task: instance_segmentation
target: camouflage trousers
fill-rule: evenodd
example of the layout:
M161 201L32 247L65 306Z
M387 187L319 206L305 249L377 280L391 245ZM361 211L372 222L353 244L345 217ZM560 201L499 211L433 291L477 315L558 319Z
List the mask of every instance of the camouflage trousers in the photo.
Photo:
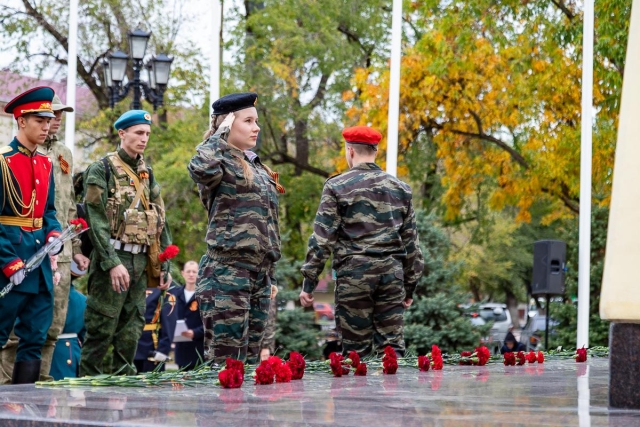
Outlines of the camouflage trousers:
M87 332L82 351L80 366L80 376L91 376L119 371L123 375L136 375L134 360L138 342L144 326L145 294L147 283L147 254L134 254L118 250L117 254L124 267L128 270L130 277L130 285L127 291L120 293L115 292L112 287L109 272L101 269L99 260L94 251L89 269L87 306L85 313L85 325ZM110 345L114 345L111 366L104 367L104 360Z
M70 263L66 262L58 262L58 271L61 275L60 282L54 286L54 300L53 319L50 327L48 331L45 343L42 349L41 358L40 381L50 381L54 379L49 375L53 354L58 336L63 330L66 318L70 287ZM18 344L18 338L12 330L8 341L0 352L0 384L10 384Z
M228 356L249 363L255 363L259 355L265 327L267 323L270 304L271 281L268 273L271 268L271 263L259 266L259 271L252 271L212 260L207 254L200 260L198 278L196 284L196 294L204 327L204 359L221 365Z
M382 353L385 346L390 346L402 354L404 352L403 323L404 308L402 304L405 297L402 262L393 258L350 258L337 269L335 297L336 301L336 325L342 336L343 352L355 351L361 356L365 356L373 352Z

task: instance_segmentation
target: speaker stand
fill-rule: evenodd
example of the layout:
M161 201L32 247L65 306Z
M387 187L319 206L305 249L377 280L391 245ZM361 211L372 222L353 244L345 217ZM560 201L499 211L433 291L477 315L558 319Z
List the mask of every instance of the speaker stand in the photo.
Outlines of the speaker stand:
M549 352L548 339L549 329L550 307L550 295L546 293L546 306L545 327L545 351Z

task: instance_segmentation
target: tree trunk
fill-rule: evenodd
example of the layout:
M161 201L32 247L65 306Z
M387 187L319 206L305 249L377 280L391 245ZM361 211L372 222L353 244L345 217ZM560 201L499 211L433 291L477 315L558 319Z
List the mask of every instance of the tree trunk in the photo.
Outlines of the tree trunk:
M516 297L510 289L505 289L507 310L508 309L511 315L512 323L515 328L520 328L520 324L518 310L518 301Z

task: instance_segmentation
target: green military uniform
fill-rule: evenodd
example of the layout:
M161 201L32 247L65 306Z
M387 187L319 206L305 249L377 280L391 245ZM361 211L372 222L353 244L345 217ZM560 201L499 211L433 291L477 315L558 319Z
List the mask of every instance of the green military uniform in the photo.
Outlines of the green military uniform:
M38 151L50 158L53 165L53 175L55 187L55 198L56 218L62 227L66 228L69 224L69 220L76 218L76 206L72 180L73 161L71 151L54 135L49 135L43 146L38 146ZM41 380L51 380L49 373L53 352L59 335L63 329L66 316L70 285L70 268L72 256L80 252L80 239L74 239L65 243L63 250L58 256L58 271L60 275L60 281L54 288L54 303L53 320L48 332L46 341L42 349ZM18 342L18 338L12 333L8 342L0 353L1 357L0 382L6 384L10 383Z
M192 159L188 167L191 177L198 185L201 199L209 214L209 222L206 236L207 252L200 260L196 291L205 330L204 346L205 358L221 364L227 356L243 361L255 362L259 354L270 305L270 285L274 282L274 263L281 257L278 221L278 191L285 191L277 182L277 175L267 168L254 153L246 153L226 143L230 128L222 126L215 134L197 146L197 153ZM214 103L214 114L219 115L253 107L257 98L254 93L227 95ZM242 162L251 170L253 177L250 181L244 171Z
M364 357L373 350L378 351L389 345L400 352L404 351L403 328L403 299L410 298L423 271L423 258L420 250L410 187L398 179L386 173L374 163L361 163L354 166L347 172L329 179L325 184L314 224L314 231L309 240L306 261L302 268L304 292L311 293L315 290L321 273L329 256L333 252L333 267L336 271L336 323L342 334L343 352L354 350ZM364 131L358 139L347 139L347 142L364 144L368 141L379 141L380 134L369 128L355 127ZM366 129L375 132L375 138L368 139L371 135Z
M85 174L85 199L90 238L94 248L89 269L87 306L85 316L87 334L82 353L80 371L81 376L101 374L105 372L115 372L126 366L120 373L129 375L135 374L134 359L138 340L144 327L145 293L147 286L147 267L149 246L159 235L160 245L163 249L172 243L168 227L164 225L164 203L160 194L160 187L140 156L134 160L122 148L106 156L109 178L107 183L104 161L98 161L89 166ZM130 277L130 284L127 290L120 293L113 291L109 270L121 264L126 268ZM143 190L142 198L149 202L149 210L141 198L137 196L135 181L126 171L134 173ZM110 345L113 345L112 366L104 368L103 361ZM148 122L139 121L133 124L150 123L150 114L140 110L133 110L126 113L118 120L140 111L148 118ZM162 271L169 271L166 263L162 265Z

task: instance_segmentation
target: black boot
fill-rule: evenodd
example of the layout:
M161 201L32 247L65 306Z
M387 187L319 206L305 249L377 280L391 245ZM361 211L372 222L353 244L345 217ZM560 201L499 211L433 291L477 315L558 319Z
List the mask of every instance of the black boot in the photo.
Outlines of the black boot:
M34 383L39 380L41 363L41 360L30 360L26 361L15 362L14 367L12 378L12 384L29 384Z

